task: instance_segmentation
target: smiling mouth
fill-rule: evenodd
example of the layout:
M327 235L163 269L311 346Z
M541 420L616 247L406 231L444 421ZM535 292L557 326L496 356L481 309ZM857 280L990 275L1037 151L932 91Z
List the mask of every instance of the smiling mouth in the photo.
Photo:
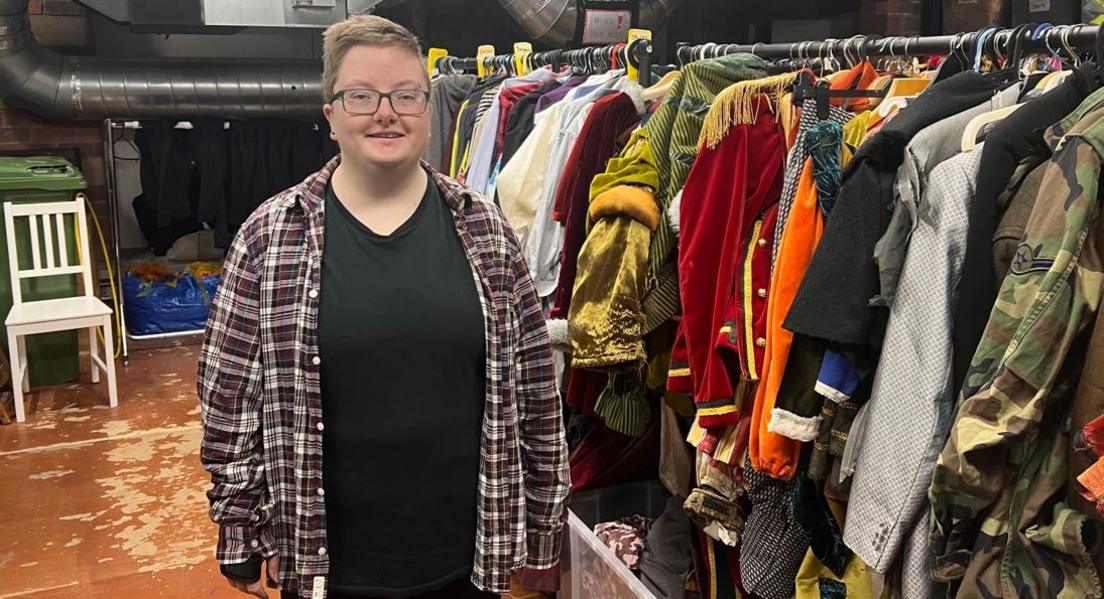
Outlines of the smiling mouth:
M403 137L403 135L398 133L381 133L377 134L370 134L368 137L384 139L397 139Z

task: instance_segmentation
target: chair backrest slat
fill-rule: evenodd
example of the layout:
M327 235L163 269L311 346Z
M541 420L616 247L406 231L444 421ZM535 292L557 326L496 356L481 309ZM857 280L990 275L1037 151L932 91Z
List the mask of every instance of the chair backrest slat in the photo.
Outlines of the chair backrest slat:
M69 253L67 245L63 240L59 245L60 254L59 257L59 266L63 268L67 268L70 266L69 261ZM55 216L56 229L59 233L59 238L64 239L66 229L64 215L58 212Z
M39 241L39 229L36 215L30 215L29 219L29 228L32 253L32 269L37 270L42 268L40 244Z
M85 211L87 207L84 195L80 193L74 201L27 204L4 203L4 210L9 260L9 273L12 281L13 303L22 303L21 280L49 276L81 274L84 285L84 294L90 296L94 295ZM16 223L23 220L27 221L32 261L30 268L21 268ZM66 231L66 217L69 213L73 215L73 232ZM39 247L43 241L45 249L45 256ZM69 260L71 251L75 260Z
M45 244L46 264L42 270L50 270L55 268L54 249L53 224L47 215L40 221L42 221ZM58 233L61 240L64 244L64 229Z

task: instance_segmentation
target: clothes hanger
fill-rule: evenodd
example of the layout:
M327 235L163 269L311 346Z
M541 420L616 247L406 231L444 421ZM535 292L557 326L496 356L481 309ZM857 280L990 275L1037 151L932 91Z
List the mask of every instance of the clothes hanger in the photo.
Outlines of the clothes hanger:
M916 97L925 90L932 81L924 78L909 78L901 77L892 79L885 89L885 99L879 103L875 110L879 119L885 119L898 110L907 106L908 102ZM913 38L909 38L905 40L904 57L909 55L909 47Z
M875 89L880 89L886 86L894 78L895 74L891 69L896 66L884 57L875 64L875 69L881 74L871 83L870 88ZM891 41L891 38L879 40L879 49L883 54L888 50L892 59L896 61L896 55L893 50L892 43L886 44L887 41ZM880 103L880 99L873 99L872 106L876 103Z
M887 38L879 41L880 46L879 48L882 53L889 52L891 60L885 60L884 68L875 67L881 74L870 83L869 89L887 89L887 99L889 96L889 86L894 78L900 74L895 69L898 67L900 62L893 48L893 38ZM873 98L868 106L873 109L885 100L881 98Z
M903 107L910 100L920 95L931 84L931 80L921 77L892 77L884 88L883 101L879 103L877 107L879 116L885 119L892 111ZM904 55L908 57L909 47L914 38L905 39Z
M650 102L658 100L666 96L675 82L681 75L680 71L675 70L665 74L660 80L648 88L644 90L643 96L646 101Z
M1018 38L1027 28L1022 25L1011 31L995 30L979 44L979 52L976 57L975 70L980 72L985 63L985 59L988 59L994 68L985 74L989 79L1004 83L1013 83L1019 81L1020 73L1015 63L1018 59L1019 45ZM1011 50L1012 56L1001 65L1002 56L1007 56L1001 52L1002 39L1007 53ZM986 54L986 44L992 44L992 54Z
M949 54L940 64L936 69L930 80L934 83L941 81L963 71L966 67L967 61L968 60L963 49L967 34L957 33L952 38Z
M1029 44L1038 40L1053 25L1046 23L1036 27L1029 33L1025 33L1021 41L1019 52L1022 58L1014 65L1018 70L1023 86L1020 97L1021 101L1031 92L1038 88L1039 83L1046 77L1051 74L1045 67L1046 62L1040 53L1027 51Z
M1058 62L1059 68L1046 75L1036 84L1035 88L1045 93L1055 88L1067 77L1072 74L1071 70L1062 68L1060 49L1053 48L1051 44L1051 31L1057 31L1061 36L1066 26L1054 27L1053 26L1045 31L1043 35L1044 42L1052 58L1052 62L1056 60Z
M979 32L976 42L972 69L976 72L980 73L982 68L985 48L986 44L996 31L996 27L988 27Z
M989 124L1002 120L1017 110L1023 104L1019 103L1010 106L1004 107L978 115L972 118L963 131L961 146L963 153L973 150L978 145L977 136ZM1024 37L1028 30L1027 26L1020 26L1013 30L1005 43L1011 46L1011 54L1009 60L1012 65L1017 65L1020 59L1020 55L1028 40Z
M967 125L964 129L961 142L961 148L963 152L968 152L973 150L978 144L978 135L985 127L991 123L997 122L1007 117L1025 104L1020 103L1004 107L982 114L975 116Z

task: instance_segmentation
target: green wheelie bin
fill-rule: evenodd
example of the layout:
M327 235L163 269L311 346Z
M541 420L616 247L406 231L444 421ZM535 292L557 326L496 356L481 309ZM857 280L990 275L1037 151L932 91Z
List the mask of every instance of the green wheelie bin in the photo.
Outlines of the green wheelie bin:
M76 193L85 189L87 184L80 171L63 157L0 157L0 198L1 202L30 203L71 201ZM78 330L28 336L25 340L31 386L53 385L77 380L79 376ZM51 299L77 295L78 274L27 279L23 283L23 301ZM0 217L0 324L5 319L12 305L13 299L9 269L6 223ZM29 231L17 221L16 241L23 268L29 268L31 259ZM74 234L72 218L66 218L66 233L71 239ZM0 342L7 353L8 345L6 328L0 338ZM43 236L39 235L41 245Z

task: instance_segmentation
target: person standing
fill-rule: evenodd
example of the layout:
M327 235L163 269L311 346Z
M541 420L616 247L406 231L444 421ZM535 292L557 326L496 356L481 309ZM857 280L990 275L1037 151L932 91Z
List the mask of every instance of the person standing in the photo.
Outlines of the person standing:
M477 597L555 590L569 482L567 452L552 356L541 308L518 242L497 205L419 161L430 138L429 79L416 37L399 25L377 16L356 16L328 28L324 35L324 112L341 153L311 177L264 202L241 227L229 250L200 355L198 388L203 420L202 463L211 474L210 515L219 526L217 557L222 572L236 589L262 598L261 564L284 599Z

